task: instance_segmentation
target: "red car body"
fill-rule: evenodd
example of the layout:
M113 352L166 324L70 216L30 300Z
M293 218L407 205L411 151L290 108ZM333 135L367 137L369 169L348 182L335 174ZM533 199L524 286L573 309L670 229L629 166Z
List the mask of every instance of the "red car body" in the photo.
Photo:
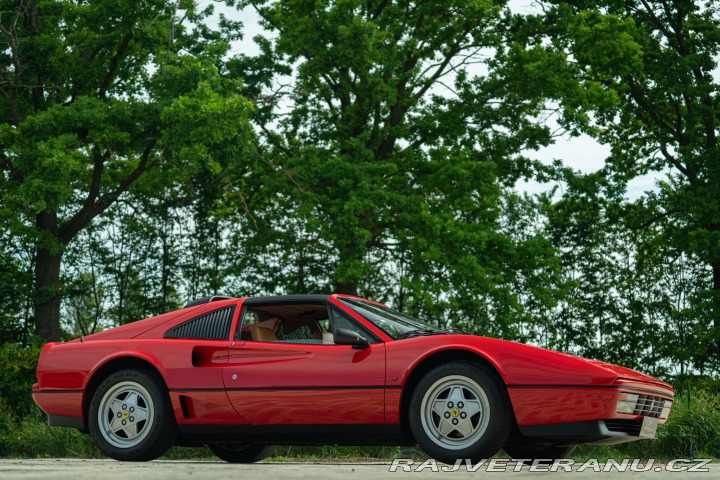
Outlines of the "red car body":
M516 429L523 438L570 443L616 443L654 437L654 426L665 422L675 395L671 385L631 369L498 339L454 333L393 340L386 332L348 306L343 295L304 296L226 299L211 301L63 343L48 343L40 355L32 397L48 416L50 425L74 427L87 433L90 403L101 381L120 369L139 368L155 371L163 380L179 435L176 443L190 445L244 439L253 443L310 444L415 444L407 423L410 397L421 378L433 368L451 361L473 362L497 374L506 388ZM338 309L377 339L366 348L347 345L286 343L243 340L241 320L248 306L274 303L310 302ZM232 306L229 335L221 340L166 338L169 331L195 318ZM618 413L618 401L630 394L639 396L631 413Z

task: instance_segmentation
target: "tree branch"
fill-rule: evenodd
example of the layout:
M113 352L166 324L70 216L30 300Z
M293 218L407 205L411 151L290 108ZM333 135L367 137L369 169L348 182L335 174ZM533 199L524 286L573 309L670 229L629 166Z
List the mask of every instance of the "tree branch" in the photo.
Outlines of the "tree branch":
M133 37L133 33L126 33L123 38L115 54L111 60L106 76L103 79L99 88L98 95L100 98L104 98L114 79L117 72L120 61L122 57L125 53Z
M17 170L10 159L6 155L4 152L0 151L0 159L7 168L12 178L19 183L24 183L25 179L21 172Z
M94 202L90 203L86 201L84 205L59 230L59 237L61 241L66 244L95 218L106 210L110 206L150 167L149 158L157 142L157 138L151 138L148 142L135 169L126 176L118 185L115 189L107 193Z

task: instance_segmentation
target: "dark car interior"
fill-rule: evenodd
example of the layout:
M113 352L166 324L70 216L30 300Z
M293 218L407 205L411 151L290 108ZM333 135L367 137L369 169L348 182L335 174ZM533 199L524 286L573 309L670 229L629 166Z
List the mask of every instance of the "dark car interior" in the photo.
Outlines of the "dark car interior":
M253 305L245 308L242 315L241 327L236 334L236 340L271 342L322 344L334 345L334 335L338 329L350 330L365 338L374 337L343 313L324 304L316 303L296 303L288 304Z
M273 342L332 344L332 335L329 325L328 307L323 304L273 304L265 306L254 306L244 309L239 340Z

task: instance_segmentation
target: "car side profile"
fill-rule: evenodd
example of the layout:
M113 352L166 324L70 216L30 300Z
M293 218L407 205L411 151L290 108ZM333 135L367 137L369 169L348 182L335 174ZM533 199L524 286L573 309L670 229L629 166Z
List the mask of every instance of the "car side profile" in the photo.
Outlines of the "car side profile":
M371 300L336 294L237 298L208 297L191 302L182 309L62 343L48 343L40 354L33 396L52 426L73 427L91 435L100 450L115 460L142 461L157 458L173 445L207 445L218 457L229 462L255 462L273 454L276 445L419 445L432 457L449 464L459 459L481 460L503 450L514 459L563 458L579 443L609 444L654 438L657 426L667 420L675 393L669 384L630 369L518 343L435 328Z

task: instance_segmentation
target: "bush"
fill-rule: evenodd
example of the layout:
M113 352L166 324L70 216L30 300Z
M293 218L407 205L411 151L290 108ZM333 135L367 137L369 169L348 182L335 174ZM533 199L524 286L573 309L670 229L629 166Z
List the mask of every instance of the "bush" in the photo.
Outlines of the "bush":
M720 378L714 378L701 375L694 375L687 374L683 375L679 375L672 380L671 383L677 392L694 392L699 391L716 392L716 393L720 392Z
M21 419L17 418L4 400L0 398L0 457L65 457L88 458L102 457L102 455L94 445L90 437L81 433L75 429L51 427L47 424L47 416L37 407L33 407L32 413Z
M5 407L17 418L22 418L32 413L35 409L35 404L32 397L31 389L36 380L36 370L38 358L42 347L42 343L34 343L27 347L12 343L0 344L0 364L2 368L0 372L0 398L4 399Z
M705 456L720 457L720 394L703 390L695 390L689 389L677 395L675 405L668 421L665 426L658 431L657 449L669 457L696 456Z

